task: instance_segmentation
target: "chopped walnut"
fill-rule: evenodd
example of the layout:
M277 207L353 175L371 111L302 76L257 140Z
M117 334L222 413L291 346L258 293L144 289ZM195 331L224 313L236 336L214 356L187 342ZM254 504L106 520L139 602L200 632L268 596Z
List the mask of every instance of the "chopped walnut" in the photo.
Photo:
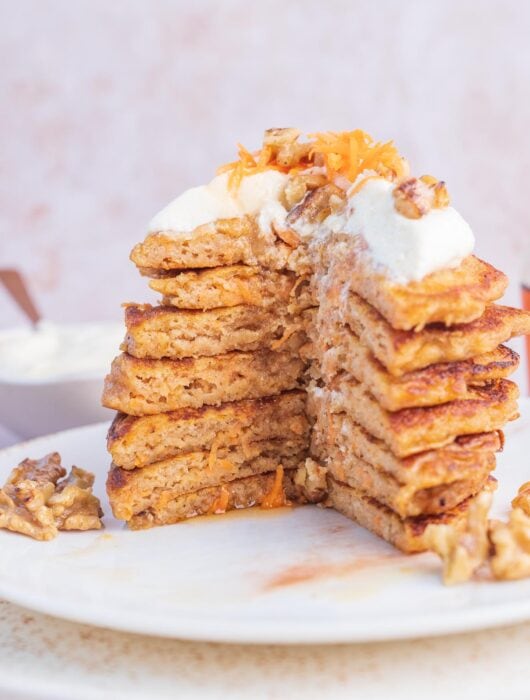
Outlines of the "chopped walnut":
M395 207L398 212L404 216L411 219L418 219L425 215L433 208L444 208L448 206L450 201L448 193L444 182L438 180L432 176L428 175L424 175L419 178L409 177L399 180L393 191L393 195L395 200Z
M332 184L328 184L323 187L310 191L299 204L292 209L288 215L286 221L289 226L303 226L306 224L313 224L322 222L337 206L338 202L344 203L345 195L341 189Z
M307 191L307 187L303 178L298 174L288 178L283 194L284 202L287 211L289 211L304 198Z
M265 131L263 142L264 149L269 149L269 153L278 165L282 167L289 168L297 166L302 160L308 157L311 147L311 143L297 143L301 132L293 128L273 128Z
M54 484L50 482L39 483L33 480L22 480L15 485L7 484L0 491L0 528L6 529L26 535L38 540L51 540L57 535L57 528L51 510L46 504L54 489Z
M326 482L327 469L311 458L307 458L304 464L299 467L295 473L294 482L301 494L311 503L316 503L323 500L327 491L327 480Z
M503 580L512 580L530 577L530 515L520 508L515 508L510 514L508 523L498 521L491 521L489 529L489 538L491 545L490 565L492 572L496 579Z
M5 485L0 491L0 527L24 534L39 540L50 540L57 535L58 530L79 530L98 529L102 527L100 519L102 513L98 499L92 493L94 475L73 466L69 477L63 478L66 472L61 465L60 454L52 453L39 460L26 459L13 469Z
M434 195L433 204L433 208L444 208L450 205L450 200L445 183L430 175L424 175L419 178L423 182L432 190Z
M489 543L487 531L487 518L492 500L492 492L484 491L476 497L469 507L464 528L460 529L454 525L446 524L439 525L433 524L429 525L425 532L424 539L426 546L440 556L443 562L443 582L449 585L469 580L477 569L485 562L489 549Z
M92 494L92 488L94 481L94 475L80 468L73 466L68 477L59 483L55 492L48 501L48 505L51 509L59 530L81 530L100 529L102 525L100 519L103 514L98 498Z
M511 504L513 508L518 508L522 510L526 515L530 516L530 481L525 483L519 488L517 496L513 499Z
M300 244L301 240L299 236L291 229L287 228L281 228L273 224L273 228L276 235L285 243L292 248L297 248Z
M414 219L420 218L429 212L433 206L434 198L434 193L432 188L421 180L416 178L409 178L399 181L393 190L393 195L395 202L395 207L398 212L407 218Z
M264 134L263 143L264 146L269 146L275 148L280 148L281 146L293 144L297 141L301 133L298 129L294 128L285 127L283 128L272 128L265 130Z
M55 452L47 455L40 460L25 459L16 467L11 472L6 483L16 485L22 481L27 480L43 483L50 482L55 485L58 480L66 475L66 470L62 467L60 454Z
M327 184L327 178L323 174L301 171L290 176L283 193L283 203L288 211L303 200L308 191L314 190Z

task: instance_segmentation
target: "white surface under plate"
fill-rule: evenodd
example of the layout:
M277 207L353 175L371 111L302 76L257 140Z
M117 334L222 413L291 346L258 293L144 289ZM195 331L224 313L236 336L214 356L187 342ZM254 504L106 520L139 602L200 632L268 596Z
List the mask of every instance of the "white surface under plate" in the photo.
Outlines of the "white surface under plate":
M61 534L49 543L38 542L4 531L0 531L0 596L31 609L88 624L153 635L200 640L266 643L322 643L398 639L470 630L530 620L530 580L506 583L476 582L450 588L441 585L438 559L430 554L405 556L335 512L313 507L264 512L257 509L199 519L168 527L131 533L107 514L105 531ZM97 492L109 513L103 487L109 460L105 450L105 425L96 425L53 435L12 447L0 453L0 479L4 479L11 467L26 456L38 457L54 449L61 452L66 467L74 463L97 473ZM529 478L528 455L530 451L530 401L521 404L522 419L508 427L506 450L499 458L495 514L504 514L519 484Z

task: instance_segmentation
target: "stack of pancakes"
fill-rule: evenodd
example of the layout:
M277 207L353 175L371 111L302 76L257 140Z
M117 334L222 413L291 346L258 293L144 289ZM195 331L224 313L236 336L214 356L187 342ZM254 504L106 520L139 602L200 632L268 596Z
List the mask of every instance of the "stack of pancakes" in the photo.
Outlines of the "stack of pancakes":
M319 224L345 202L345 192L314 168L286 170L285 226L267 227L254 214L212 221L189 230L155 230L133 249L131 259L161 297L161 305L127 305L125 315L127 334L105 384L103 403L119 412L109 430L108 447L113 459L107 486L113 513L136 529L174 522L190 517L257 505L316 502L334 508L406 551L423 550L422 535L429 522L461 521L470 502L481 490L494 488L495 453L503 447L502 426L517 416L517 386L506 378L517 368L518 356L503 344L513 336L530 332L530 313L495 304L506 288L506 276L471 254L458 267L437 271L416 282L400 285L367 264L360 236L329 231L323 236ZM303 147L304 168L313 162Z
M158 248L156 237L136 247L131 256L144 274L151 276L150 286L162 295L161 305L128 305L125 311L126 337L105 384L104 405L119 411L109 431L108 447L113 459L107 486L114 514L134 528L170 523L192 516L261 504L275 507L297 496L294 480L295 471L306 460L309 434L303 378L306 366L301 350L307 342L306 331L311 311L308 279L288 270L270 270L255 264L241 264L241 237L249 238L253 223L236 219L216 222L217 231L229 232L211 243L209 232L195 237L194 244L171 242L171 250Z
M334 236L324 244L313 280L319 305L311 334L314 339L315 363L320 373L309 387L310 411L316 420L312 435L313 456L328 467L328 504L407 552L424 549L421 538L428 523L460 519L470 501L480 490L495 487L490 472L495 468L495 453L503 447L502 426L517 416L518 387L506 378L518 367L518 355L500 343L529 330L529 316L522 311L491 303L503 294L507 281L503 274L472 255L457 268L435 273L420 281L399 286L364 268L352 236Z

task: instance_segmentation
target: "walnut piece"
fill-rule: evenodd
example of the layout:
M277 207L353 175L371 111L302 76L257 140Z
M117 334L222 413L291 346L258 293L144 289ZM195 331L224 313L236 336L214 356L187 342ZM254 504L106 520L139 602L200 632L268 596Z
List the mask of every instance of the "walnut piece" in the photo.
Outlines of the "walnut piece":
M273 128L265 131L264 136L262 153L265 152L268 160L272 159L278 165L285 168L293 168L300 164L301 160L307 160L311 147L311 143L297 143L301 132L293 128Z
M38 540L51 540L57 535L57 528L51 511L46 504L54 489L53 483L49 482L41 483L31 480L22 480L17 485L7 484L0 492L0 528L6 529L26 535Z
M307 458L304 464L299 467L295 473L294 482L302 496L312 503L316 503L322 501L326 494L327 490L327 480L326 482L327 469L311 458Z
M265 130L264 134L263 143L264 146L269 146L275 148L279 148L283 146L292 144L296 142L301 134L301 133L298 129L286 127L284 128L272 128Z
M92 494L92 488L94 481L94 475L80 468L73 466L68 477L59 483L54 494L48 499L48 505L51 509L56 523L59 530L81 530L100 529L102 525L100 519L103 514L98 498Z
M508 523L497 521L491 521L489 529L489 536L492 552L490 558L490 564L493 575L499 580L512 580L530 577L530 515L520 508L515 508L511 511Z
M434 208L444 208L448 206L450 202L448 193L444 182L438 180L432 176L428 175L424 175L419 178L409 177L399 180L393 191L396 210L405 217L412 219L418 219L425 215Z
M444 208L450 205L450 200L445 183L430 175L424 175L419 178L433 191L434 198L433 199L433 208Z
M427 214L433 206L434 200L434 192L432 188L420 179L414 178L409 178L399 181L393 190L394 203L396 210L402 215L410 219L418 219Z
M424 535L426 546L441 557L443 564L443 579L447 586L469 580L477 569L485 562L489 549L489 543L487 529L487 518L492 500L492 492L484 491L475 498L470 505L468 510L465 524L463 530L451 524L438 525L434 524L429 525Z
M67 478L63 478L67 472L61 465L61 459L59 453L52 453L39 460L26 459L13 469L5 485L0 491L0 527L32 537L39 540L49 540L54 538L59 530L79 530L98 529L102 527L100 519L102 512L99 501L92 493L94 478L92 474L74 466Z
M313 225L322 222L337 206L338 202L343 203L345 199L345 194L341 189L331 183L325 186L309 191L302 201L290 211L286 220L288 225L292 227L295 226L303 228L306 224Z
M521 487L519 488L517 496L513 499L511 504L513 509L517 508L521 509L526 515L530 516L530 481L521 485Z
M47 455L40 460L25 459L16 467L11 472L6 484L16 485L22 481L27 480L43 483L50 482L55 485L59 479L66 475L66 470L62 467L59 453L55 452Z

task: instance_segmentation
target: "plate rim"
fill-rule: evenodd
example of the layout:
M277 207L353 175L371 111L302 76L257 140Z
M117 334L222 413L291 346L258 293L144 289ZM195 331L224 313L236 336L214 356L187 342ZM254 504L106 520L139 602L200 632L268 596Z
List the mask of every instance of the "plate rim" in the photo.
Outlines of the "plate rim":
M0 597L11 603L36 612L72 622L116 631L164 638L206 642L295 645L379 642L421 638L464 633L530 621L530 597L526 600L491 602L476 607L424 614L421 618L404 616L393 619L386 616L357 621L351 617L327 626L306 618L302 622L294 618L285 626L275 618L270 619L262 618L257 626L255 618L233 618L228 622L211 615L199 618L196 612L186 615L185 609L177 610L168 619L159 614L148 617L127 616L124 610L109 609L99 610L90 605L83 614L83 607L63 598L57 599L22 589L16 589L0 575ZM101 432L111 423L103 421L40 436L0 449L0 459L13 452L55 438L64 436L75 437L75 433ZM530 411L530 397L520 400L520 408ZM513 585L518 582L495 582L496 586Z

